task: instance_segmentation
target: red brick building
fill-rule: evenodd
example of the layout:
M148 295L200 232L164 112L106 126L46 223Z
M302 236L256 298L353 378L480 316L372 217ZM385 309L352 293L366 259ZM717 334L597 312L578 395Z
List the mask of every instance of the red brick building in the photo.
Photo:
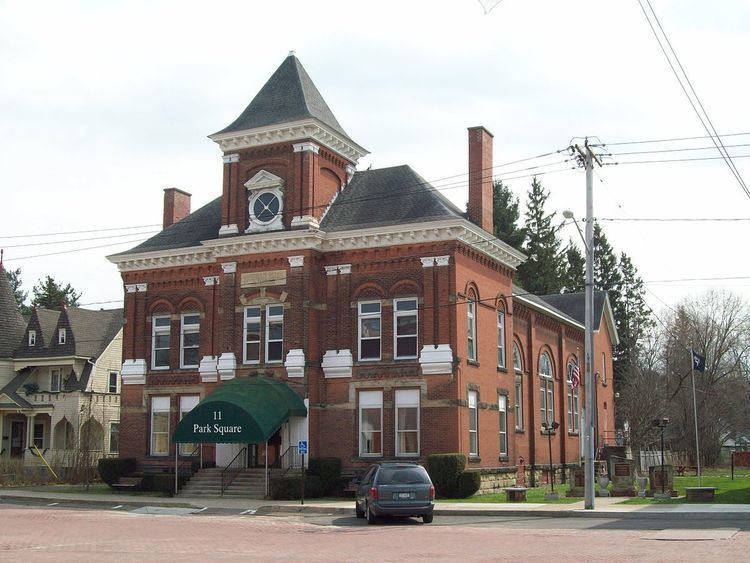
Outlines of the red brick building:
M462 212L408 166L356 171L357 160L368 153L343 130L296 57L291 53L234 123L210 137L224 151L222 196L190 214L190 194L174 189L165 190L164 230L130 251L109 257L120 269L126 289L122 376L121 455L136 457L142 465L170 465L175 451L171 436L180 419L212 391L232 379L262 377L281 381L306 402L307 417L291 416L270 436L270 462L303 438L309 440L311 456L336 456L351 471L378 459L402 458L425 461L432 452L464 452L473 466L489 473L512 472L521 456L533 467L548 464L547 437L541 433L541 421L552 418L562 425L552 438L554 464L579 462L584 389L568 385L572 366L583 353L583 294L537 297L513 285L514 272L525 256L492 236L492 135L482 127L469 128L469 212ZM600 437L614 430L611 351L616 335L606 294L596 295L597 420ZM240 445L220 444L205 453L220 465L231 459ZM251 446L248 464L260 463L265 449Z

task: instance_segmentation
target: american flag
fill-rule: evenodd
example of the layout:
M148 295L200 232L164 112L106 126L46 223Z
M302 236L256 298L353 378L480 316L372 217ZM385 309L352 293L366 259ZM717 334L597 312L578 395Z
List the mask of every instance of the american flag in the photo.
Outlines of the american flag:
M581 382L580 376L580 372L578 363L574 363L571 376L571 386L573 390L579 387Z

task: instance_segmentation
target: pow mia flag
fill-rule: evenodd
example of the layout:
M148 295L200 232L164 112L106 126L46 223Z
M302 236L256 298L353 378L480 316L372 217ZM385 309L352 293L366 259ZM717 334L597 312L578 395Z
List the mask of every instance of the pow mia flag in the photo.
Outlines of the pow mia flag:
M703 356L692 350L691 349L692 355L692 366L694 371L705 372L705 364L706 358Z

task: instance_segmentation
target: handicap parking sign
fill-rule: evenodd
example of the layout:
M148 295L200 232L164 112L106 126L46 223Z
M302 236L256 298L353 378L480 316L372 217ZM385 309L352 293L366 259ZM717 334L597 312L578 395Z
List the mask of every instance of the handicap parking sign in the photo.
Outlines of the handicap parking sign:
M298 453L301 454L307 454L308 452L308 442L306 441L299 441L298 444Z

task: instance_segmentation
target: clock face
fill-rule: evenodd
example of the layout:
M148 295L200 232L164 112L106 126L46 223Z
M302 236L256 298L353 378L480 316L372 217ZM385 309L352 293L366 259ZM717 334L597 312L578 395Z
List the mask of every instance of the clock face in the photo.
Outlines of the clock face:
M258 222L267 223L273 220L279 212L280 208L280 199L273 193L267 192L259 195L255 200L253 204L253 214Z

